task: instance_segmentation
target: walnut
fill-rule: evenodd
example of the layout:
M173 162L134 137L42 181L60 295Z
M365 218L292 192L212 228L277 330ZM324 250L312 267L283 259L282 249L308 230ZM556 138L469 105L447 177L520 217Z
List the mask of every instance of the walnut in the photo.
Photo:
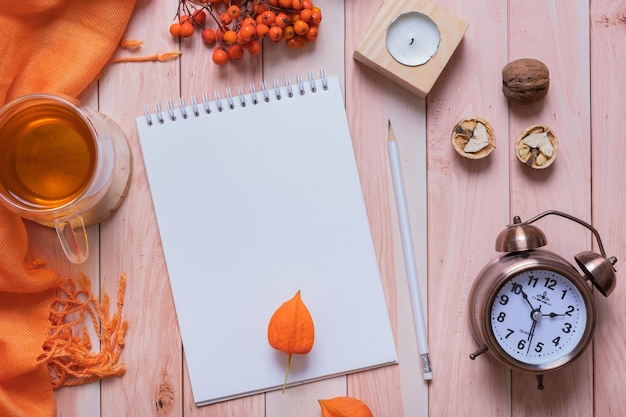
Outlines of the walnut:
M527 128L520 134L516 142L516 155L519 161L535 169L543 169L549 167L556 158L558 150L558 141L556 136L549 127L541 125L535 125Z
M458 122L452 132L452 144L455 150L461 155L470 159L478 159L488 156L495 148L495 134L490 124L486 121L478 117L467 117Z
M502 70L503 93L510 101L526 104L537 102L546 96L549 88L549 71L545 64L538 60L526 58L510 62Z

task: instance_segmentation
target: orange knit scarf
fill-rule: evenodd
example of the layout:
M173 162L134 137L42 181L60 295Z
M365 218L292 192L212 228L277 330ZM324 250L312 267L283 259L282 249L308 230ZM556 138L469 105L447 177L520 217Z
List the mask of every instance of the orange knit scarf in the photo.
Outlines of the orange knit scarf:
M121 374L125 368L117 363L124 340L126 325L122 318L122 311L125 276L121 278L116 307L110 316L108 297L100 302L92 295L86 277L79 277L79 288L71 279L60 277L39 260L27 259L28 237L22 220L0 206L0 416L54 417L55 413L54 388L88 382L108 376ZM38 92L59 93L75 97L97 77L119 44L135 4L135 0L96 0L88 2L77 0L38 0L26 1L0 0L0 57L0 106L21 95ZM101 345L100 352L93 352L86 330L80 330L88 316L93 321Z

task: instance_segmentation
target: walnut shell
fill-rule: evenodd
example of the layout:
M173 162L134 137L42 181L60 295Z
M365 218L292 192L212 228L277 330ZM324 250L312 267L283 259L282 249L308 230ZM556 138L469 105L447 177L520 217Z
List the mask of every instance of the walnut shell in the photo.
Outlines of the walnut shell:
M537 59L524 58L509 63L502 69L503 94L511 101L527 104L536 102L544 98L547 94L549 87L549 71L546 65Z
M542 125L533 125L523 130L520 134L516 141L515 153L519 161L529 166L534 169L544 169L550 166L556 158L559 147L559 143L557 138L553 131L548 126ZM530 147L525 141L533 135L543 135L544 133L547 138L550 152L545 152L537 143Z
M460 155L469 159L480 159L485 157L491 153L496 148L495 133L491 125L484 119L477 117L467 117L460 120L453 129L451 137L453 147ZM475 132L480 132L479 136L486 135L480 142L482 143L481 148L475 151L467 151L469 142L473 139L476 139ZM477 131L477 125L479 128Z

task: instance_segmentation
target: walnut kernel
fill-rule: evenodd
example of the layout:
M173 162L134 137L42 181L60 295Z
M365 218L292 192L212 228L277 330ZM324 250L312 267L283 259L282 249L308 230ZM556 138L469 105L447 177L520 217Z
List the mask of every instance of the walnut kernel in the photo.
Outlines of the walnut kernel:
M558 149L558 140L556 136L549 127L541 125L534 125L524 130L519 136L516 142L516 155L519 161L535 169L543 169L549 167L553 162L557 155Z
M490 154L495 148L495 134L490 124L483 119L476 117L467 117L458 122L452 132L452 144L457 153L469 159L478 159L483 158Z

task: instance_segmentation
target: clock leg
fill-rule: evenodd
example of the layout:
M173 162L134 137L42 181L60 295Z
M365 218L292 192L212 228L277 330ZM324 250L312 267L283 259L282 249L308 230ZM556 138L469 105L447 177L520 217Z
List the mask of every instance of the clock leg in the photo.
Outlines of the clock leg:
M480 349L474 352L469 355L471 360L475 360L477 356L478 356L484 353L488 350L488 347L485 345L483 345Z

